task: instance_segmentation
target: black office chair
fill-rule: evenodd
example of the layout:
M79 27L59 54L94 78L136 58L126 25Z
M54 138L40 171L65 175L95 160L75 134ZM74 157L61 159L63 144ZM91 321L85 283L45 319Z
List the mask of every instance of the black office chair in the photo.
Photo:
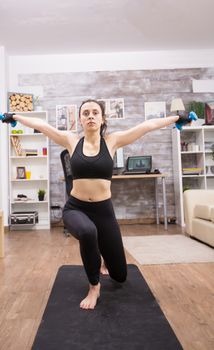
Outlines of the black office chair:
M67 196L69 196L72 188L73 186L73 181L71 167L70 159L70 155L67 149L66 149L61 152L60 157L63 169L65 181L66 188L66 192Z
M66 196L67 198L70 194L71 190L73 186L73 181L71 167L70 159L70 155L67 149L66 149L61 152L60 157L63 169L65 182ZM68 236L70 235L67 229L64 226L64 233L67 237Z

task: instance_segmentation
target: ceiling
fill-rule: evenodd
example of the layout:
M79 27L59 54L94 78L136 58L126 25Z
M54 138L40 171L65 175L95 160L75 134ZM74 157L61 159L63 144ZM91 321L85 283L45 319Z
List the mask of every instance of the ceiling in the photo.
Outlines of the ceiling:
M9 55L61 54L107 52L162 50L207 49L214 49L214 0L30 0L0 0L0 46L4 46Z

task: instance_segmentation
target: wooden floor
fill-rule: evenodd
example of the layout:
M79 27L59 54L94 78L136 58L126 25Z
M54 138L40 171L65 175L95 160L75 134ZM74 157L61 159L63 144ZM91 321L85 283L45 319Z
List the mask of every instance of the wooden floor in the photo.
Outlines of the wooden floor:
M13 231L6 234L5 240L6 250L4 259L0 259L0 350L30 350L44 310L58 269L63 264L81 264L77 240L71 237L65 237L62 232L62 228L54 228L49 231ZM165 265L140 265L127 253L127 263L135 263L140 269L182 345L185 350L214 350L214 263L175 264ZM122 234L127 236L136 235L166 234L161 224L158 229L156 225L121 225ZM167 234L181 233L180 228L175 225L170 225Z

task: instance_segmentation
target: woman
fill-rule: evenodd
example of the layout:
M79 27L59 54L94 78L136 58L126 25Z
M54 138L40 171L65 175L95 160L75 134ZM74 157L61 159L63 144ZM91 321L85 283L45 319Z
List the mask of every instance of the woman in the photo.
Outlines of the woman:
M171 116L167 118L151 119L125 131L120 131L109 134L105 134L106 124L103 105L99 102L95 100L87 100L82 103L79 110L79 117L80 123L83 129L84 137L80 138L78 134L73 133L69 131L60 131L40 119L26 117L14 114L5 114L5 120L2 122L13 122L16 120L24 125L38 130L50 138L56 143L68 149L71 157L71 164L73 176L73 187L71 191L70 197L65 205L63 212L63 217L64 223L67 228L79 241L82 260L89 282L89 290L87 296L80 302L80 307L84 309L94 309L100 294L100 284L99 279L101 264L101 256L103 257L106 267L111 278L121 283L125 281L127 273L126 262L119 225L116 220L111 200L111 180L113 168L113 157L117 149L132 143L144 135L149 132L169 125L178 121L179 116Z

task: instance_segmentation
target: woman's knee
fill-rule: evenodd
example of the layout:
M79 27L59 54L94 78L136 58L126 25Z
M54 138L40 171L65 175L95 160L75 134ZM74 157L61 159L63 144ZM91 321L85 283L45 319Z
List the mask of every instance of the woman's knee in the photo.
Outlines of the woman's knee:
M94 239L95 237L97 240L97 229L93 222L90 219L80 212L74 211L65 210L63 213L63 221L65 226L77 239L85 241Z
M72 221L73 221L71 216L70 215L69 211L67 210L63 210L63 214L62 216L63 222L66 228L70 230L70 228L72 225Z
M120 283L124 283L126 281L127 277L127 273L122 274L124 275L117 276L117 278L115 280Z
M116 281L116 282L123 283L126 281L127 277L127 269L124 269L124 270L118 273L114 272L110 272L109 270L110 277Z
M80 240L85 242L95 240L93 239L97 239L97 230L95 226L96 225L85 225L87 226L83 226L79 227L77 232Z

